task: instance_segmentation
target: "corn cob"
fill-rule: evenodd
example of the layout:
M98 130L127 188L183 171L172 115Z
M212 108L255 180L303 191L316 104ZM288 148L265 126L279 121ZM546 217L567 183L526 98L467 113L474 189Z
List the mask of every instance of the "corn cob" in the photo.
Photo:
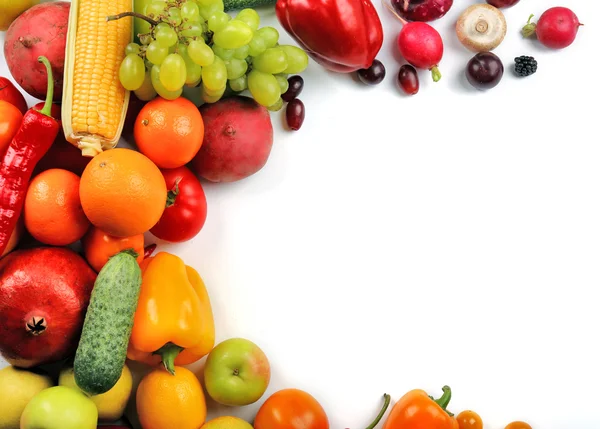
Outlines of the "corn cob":
M70 12L65 59L64 84L62 103L62 122L66 139L81 150L83 156L92 157L105 150L112 149L118 144L123 128L129 102L130 92L123 87L119 80L119 67L125 56L125 46L133 40L133 19L129 17L108 22L107 16L133 11L133 0L72 0Z

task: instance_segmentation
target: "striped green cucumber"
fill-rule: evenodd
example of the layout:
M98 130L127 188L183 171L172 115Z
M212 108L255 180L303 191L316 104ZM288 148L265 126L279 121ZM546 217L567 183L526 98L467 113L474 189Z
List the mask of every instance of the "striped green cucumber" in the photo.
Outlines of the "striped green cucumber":
M276 3L276 0L223 0L224 6L224 11L227 12L234 10L241 10L247 8L256 8L270 6L274 7Z
M133 325L134 316L138 301L142 281L141 270L135 256L129 251L123 251L110 258L98 274L92 292L74 362L74 375L76 384L84 391L91 395L96 395L104 393L111 389L120 378L126 358L127 349Z

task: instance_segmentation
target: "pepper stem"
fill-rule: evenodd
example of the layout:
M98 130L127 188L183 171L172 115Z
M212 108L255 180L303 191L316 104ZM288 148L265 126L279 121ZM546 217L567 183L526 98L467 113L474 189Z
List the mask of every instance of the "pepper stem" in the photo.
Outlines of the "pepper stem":
M442 76L438 66L435 66L431 68L432 76L434 82L438 82L441 78Z
M384 404L380 412L373 422L365 429L374 429L378 424L383 417L390 403L391 397L389 394L384 394Z
M434 401L436 403L445 411L451 416L454 414L450 412L446 409L449 404L452 395L451 388L448 386L444 386L442 389L444 393L443 394L440 398Z
M163 364L165 368L170 374L175 375L175 360L178 355L184 348L180 347L170 342L167 343L154 353L160 355Z
M47 73L47 91L45 103L41 111L40 112L45 115L51 117L51 111L53 99L54 89L54 83L52 69L51 65L48 59L43 56L38 57L38 62L42 63L45 65Z
M531 23L531 19L533 18L534 14L531 14L528 19L527 23L522 29L522 33L524 37L529 37L535 34L536 32L536 27L537 27L535 23Z

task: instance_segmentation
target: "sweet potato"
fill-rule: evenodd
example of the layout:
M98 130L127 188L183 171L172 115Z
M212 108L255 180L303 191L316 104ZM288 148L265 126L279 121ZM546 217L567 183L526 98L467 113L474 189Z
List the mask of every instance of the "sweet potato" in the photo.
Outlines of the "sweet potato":
M243 96L232 96L211 104L204 104L199 108L204 121L205 133L202 147L192 162L193 168L200 177L212 182L232 182L244 179L260 171L266 164L271 152L273 141L273 129L269 111L251 98Z
M44 65L38 62L38 56L45 56L51 62L54 80L54 102L60 102L62 98L63 74L70 3L63 1L38 4L21 14L10 26L7 32L4 47L4 53L9 70L14 79L23 90L33 97L41 100L45 99L47 88L47 77Z

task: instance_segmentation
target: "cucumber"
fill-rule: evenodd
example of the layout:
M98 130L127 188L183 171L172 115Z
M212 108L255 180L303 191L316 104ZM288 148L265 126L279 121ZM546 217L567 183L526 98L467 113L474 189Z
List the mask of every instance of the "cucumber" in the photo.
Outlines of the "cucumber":
M111 257L98 274L91 295L74 361L74 373L75 381L79 388L91 395L98 395L108 391L119 381L125 361L128 345L133 325L134 315L137 305L142 281L141 270L135 257L128 250Z
M234 10L241 10L247 8L253 8L253 9L266 6L275 6L277 0L223 0L224 6L224 11L227 12Z

